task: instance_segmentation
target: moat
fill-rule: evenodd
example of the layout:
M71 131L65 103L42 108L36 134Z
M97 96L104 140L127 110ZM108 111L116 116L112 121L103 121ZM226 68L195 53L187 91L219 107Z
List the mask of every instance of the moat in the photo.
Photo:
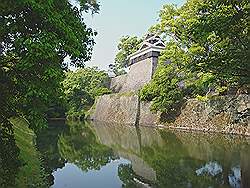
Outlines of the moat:
M41 163L46 177L45 180L50 187L55 188L76 188L85 187L98 188L107 187L111 188L126 187L161 187L165 188L169 187L173 188L188 187L206 188L226 187L231 188L250 187L250 140L245 137L217 134L184 132L178 131L172 131L164 129L157 129L150 127L134 127L125 125L109 124L98 122L83 122L65 123L62 121L51 121L48 128L38 134L36 140L36 146L38 151L41 155Z
M227 135L220 135L197 133L173 132L166 130L159 130L148 127L141 127L139 128L100 123L71 123L67 124L52 122L47 130L40 134L37 139L37 144L38 148L45 160L46 171L51 174L50 179L51 187L57 188L68 187L103 187L236 187L249 187L250 179L250 141L243 138Z

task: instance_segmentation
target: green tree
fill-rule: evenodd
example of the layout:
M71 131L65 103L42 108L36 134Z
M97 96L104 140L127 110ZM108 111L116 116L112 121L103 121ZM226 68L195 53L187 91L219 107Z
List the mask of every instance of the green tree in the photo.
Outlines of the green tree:
M140 48L140 44L142 43L142 39L139 38L135 36L134 37L130 36L125 36L121 38L118 45L118 52L116 55L114 63L109 65L110 70L116 75L120 75L125 73L125 72L124 68L127 66L128 62L128 56L135 52Z
M17 176L19 169L22 165L21 160L20 162L19 155L20 151L15 142L15 139L13 134L8 134L7 131L2 131L4 130L0 129L0 168L0 187L14 187L15 185L15 180Z
M158 67L154 75L153 79L150 83L145 85L140 91L140 99L142 100L153 101L151 108L154 111L160 111L165 113L169 113L175 110L176 105L182 102L184 93L181 83L182 80L188 76L184 74L185 61L186 63L189 59L184 50L183 50L174 42L169 42L167 46L165 51L160 58ZM166 63L166 60L171 61L171 63Z
M84 11L91 10L93 13L98 11L98 4L92 0L79 0L81 9L72 6L68 0L53 0L47 1L25 0L2 0L0 6L0 99L0 122L1 126L10 126L8 119L13 116L22 116L29 120L31 127L36 130L45 125L45 112L49 104L58 99L62 92L60 84L64 74L63 70L67 69L67 65L64 61L65 56L69 56L71 60L70 64L78 67L82 67L85 61L89 60L94 42L93 37L96 33L85 25L81 16Z
M70 72L66 73L66 77L64 81L63 80L64 91L66 99L68 106L68 115L84 115L84 112L88 110L94 103L96 97L101 95L110 93L110 90L108 88L109 82L109 78L107 73L99 70L95 67L92 68L88 68L78 69L78 70L74 72Z
M171 111L178 102L184 98L208 95L212 91L219 94L229 87L234 86L241 87L242 85L249 84L250 78L249 47L248 27L249 1L245 0L240 1L198 0L189 0L181 7L177 7L173 5L165 5L160 12L160 22L149 30L168 36L170 40L167 45L160 58L160 65L157 70L151 83L145 86L140 93L143 100L153 100L152 109L167 112ZM170 60L172 64L165 64Z
M216 78L218 80L225 82L238 82L242 83L249 82L250 66L248 58L250 57L248 46L249 46L248 24L249 14L249 1L245 0L238 1L234 0L227 0L223 1L215 0L188 0L182 7L178 8L172 5L167 5L160 11L160 23L162 32L167 34L174 38L177 43L182 45L191 56L190 67L191 71L196 71L196 70L207 73L212 73Z

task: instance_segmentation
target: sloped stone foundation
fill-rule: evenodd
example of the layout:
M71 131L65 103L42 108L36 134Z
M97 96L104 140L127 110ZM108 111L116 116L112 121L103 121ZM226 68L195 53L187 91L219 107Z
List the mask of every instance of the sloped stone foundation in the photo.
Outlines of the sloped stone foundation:
M157 123L157 115L152 113L150 110L150 103L144 102L140 102L139 99L138 95L135 94L130 92L131 93L120 93L108 95L104 95L98 98L95 105L94 109L91 110L92 114L90 115L90 119L99 121L115 123L124 124L137 125L135 124L152 125L150 126L158 124Z
M219 96L210 100L205 102L194 99L187 100L178 110L178 112L175 117L165 114L165 122L160 122L162 114L155 114L150 111L150 102L139 101L138 95L131 92L129 93L120 93L102 96L97 99L95 107L92 109L92 113L90 119L99 121L122 124L139 125L145 125L156 126L161 124L162 127L192 131L215 132L246 135L250 136L250 95L245 94L236 96Z

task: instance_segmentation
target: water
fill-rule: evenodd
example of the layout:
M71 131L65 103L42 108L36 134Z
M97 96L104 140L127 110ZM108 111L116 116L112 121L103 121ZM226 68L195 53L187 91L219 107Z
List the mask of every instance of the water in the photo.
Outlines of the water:
M219 187L224 188L228 187L235 188L243 187L250 188L250 140L243 137L217 134L194 133L154 129L149 127L143 127L137 128L129 126L99 123L68 123L66 126L64 123L52 122L47 130L40 133L37 138L37 148L43 160L42 164L46 175L46 180L51 187L56 188L76 188L81 187L94 188L139 187L161 187L180 188L184 187L205 188Z

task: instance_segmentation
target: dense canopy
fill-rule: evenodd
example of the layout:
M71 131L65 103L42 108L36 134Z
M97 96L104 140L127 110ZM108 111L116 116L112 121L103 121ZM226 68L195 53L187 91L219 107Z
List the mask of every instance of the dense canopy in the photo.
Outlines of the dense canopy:
M63 78L63 70L67 69L68 64L63 59L68 56L71 59L70 64L78 67L84 66L84 62L90 59L92 49L94 42L93 37L96 33L91 29L86 26L82 17L82 13L89 10L93 13L98 11L99 6L94 0L85 0L75 1L80 4L80 9L73 5L67 0L51 0L47 1L25 0L2 0L0 7L0 87L1 92L0 111L1 126L8 124L8 118L16 115L23 116L29 120L31 127L37 129L44 126L44 119L47 108L52 102L57 100L61 94L61 90L60 83Z

